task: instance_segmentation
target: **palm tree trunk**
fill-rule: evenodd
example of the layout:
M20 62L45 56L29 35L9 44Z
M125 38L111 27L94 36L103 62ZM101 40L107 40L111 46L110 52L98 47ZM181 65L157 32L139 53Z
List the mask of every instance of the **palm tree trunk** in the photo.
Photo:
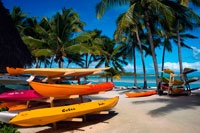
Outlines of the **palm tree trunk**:
M184 73L183 72L182 64L181 51L181 45L180 40L179 27L179 22L178 20L176 30L177 34L178 46L178 50L179 62L180 70L180 74ZM183 78L181 75L181 80L183 80Z
M61 63L61 68L63 68L63 60Z
M92 55L91 55L88 62L87 68L89 68L90 62L92 58Z
M153 59L154 67L156 78L157 90L159 87L159 78L158 69L156 57L155 52L153 41L153 38L152 33L150 28L150 24L149 17L147 10L144 11L145 15L145 26L147 29L149 40L150 45L151 49L151 51Z
M67 68L68 68L71 62L72 61L68 61L68 63L66 67Z
M134 65L134 86L137 87L137 83L136 74L136 63L135 50L135 44L132 43L133 47L133 51Z
M40 68L41 68L42 60L40 60L39 67Z
M137 29L136 31L136 35L139 46L141 57L143 66L144 78L144 88L147 88L147 86L146 73L145 64L143 56L143 52L140 39L139 34Z
M60 58L58 62L59 64L59 68L61 68L61 62Z
M39 68L39 60L37 56L36 59L36 68Z
M51 59L50 68L52 68L53 61L54 59L54 55Z
M161 72L162 70L161 77L163 77L164 66L164 62L165 54L166 44L164 42L164 46L162 59L162 65Z
M88 60L88 54L86 54L86 61L85 68L87 68Z
M44 59L44 68L46 68L46 56Z

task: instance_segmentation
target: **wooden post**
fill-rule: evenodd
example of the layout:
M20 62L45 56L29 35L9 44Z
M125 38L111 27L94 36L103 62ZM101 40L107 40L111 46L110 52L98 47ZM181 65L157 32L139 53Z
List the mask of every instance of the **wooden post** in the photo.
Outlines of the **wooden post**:
M29 102L28 100L26 106L27 104L27 108L29 108L30 104L30 100Z
M78 77L78 83L80 86L80 77Z
M83 98L84 97L80 95L79 97L81 101L82 104L84 102ZM86 115L83 115L83 118L85 122L86 120ZM78 77L78 83L80 86L80 77Z
M50 103L51 107L54 107L54 103L53 102L54 98L52 97L50 97ZM48 77L48 82L49 84L53 84L54 83L52 79L52 77ZM57 127L56 123L53 123L53 128L56 129L57 129Z

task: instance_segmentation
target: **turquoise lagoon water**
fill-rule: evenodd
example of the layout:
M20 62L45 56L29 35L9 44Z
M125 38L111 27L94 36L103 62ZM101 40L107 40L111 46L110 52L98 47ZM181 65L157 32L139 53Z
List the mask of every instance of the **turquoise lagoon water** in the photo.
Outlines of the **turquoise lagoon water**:
M114 79L114 84L117 86L126 86L133 87L134 85L134 76L121 76L121 79L119 80ZM97 83L106 82L106 79L101 77L95 76L88 76L88 80L91 81L93 82L91 83ZM150 87L156 87L156 83L155 76L148 76L146 77L147 79L147 86ZM142 87L144 83L144 76L137 76L137 85L138 87ZM195 88L199 87L200 89L200 81L195 81L197 82L190 83L191 88ZM198 77L200 80L200 75L188 75L188 79L190 79L194 77ZM166 77L168 77L167 75Z
M114 79L114 84L117 86L124 86L133 87L134 85L134 76L121 76L121 79L119 80ZM94 76L89 76L87 77L89 81L92 81L92 84L101 83L106 82L106 79L102 77ZM147 76L147 86L150 87L156 87L156 83L155 76ZM12 88L17 90L21 90L28 89L28 85L4 85L8 88ZM143 86L144 76L137 76L137 85L138 87L142 87ZM200 89L200 81L195 81L197 82L190 83L191 88L197 88L199 87ZM188 75L188 79L190 79L194 77L198 77L200 80L200 74L193 74L191 75L192 74ZM164 75L165 77L169 77L169 75ZM81 78L81 82L82 81L85 79ZM110 79L109 80L110 82Z

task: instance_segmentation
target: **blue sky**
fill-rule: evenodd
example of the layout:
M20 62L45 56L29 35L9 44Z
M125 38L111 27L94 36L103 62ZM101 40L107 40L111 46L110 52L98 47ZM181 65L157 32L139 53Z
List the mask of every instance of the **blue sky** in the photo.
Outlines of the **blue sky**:
M2 0L3 4L7 8L11 11L14 5L21 7L23 10L23 12L29 13L29 16L37 16L39 20L41 18L44 16L51 17L57 12L62 10L62 8L73 8L74 11L79 13L81 21L85 22L88 25L83 29L88 30L92 30L96 28L100 30L102 30L102 35L106 35L112 38L114 32L116 28L115 20L121 13L125 12L128 6L118 7L114 9L107 11L103 17L99 20L97 20L96 15L95 8L96 4L101 0ZM182 59L184 67L190 67L200 69L200 34L200 28L196 29L192 30L194 31L188 31L199 38L197 39L189 39L185 41L186 44L193 47L194 49L192 50L184 48L180 49L182 50ZM165 64L166 68L170 68L176 71L178 71L179 67L178 62L178 55L177 50L178 52L177 46L175 43L173 46L173 52L171 53L166 52ZM147 73L153 73L154 68L153 67L152 57L148 55L145 59L145 63L147 68ZM162 52L163 48L156 48L158 66L160 67L161 66L162 56ZM138 73L142 73L142 65L140 55L137 51L137 67ZM131 61L126 67L125 66L126 71L133 71L133 66ZM200 14L200 9L192 6L196 13ZM73 65L69 67L77 67Z

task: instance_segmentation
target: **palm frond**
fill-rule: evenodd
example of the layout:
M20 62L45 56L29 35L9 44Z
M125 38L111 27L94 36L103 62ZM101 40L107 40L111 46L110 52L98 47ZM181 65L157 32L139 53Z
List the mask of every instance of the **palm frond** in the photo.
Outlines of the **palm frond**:
M129 4L129 1L131 0L101 0L101 2L99 2L96 6L96 10L97 18L100 19L106 11L117 6L126 5L124 4Z

